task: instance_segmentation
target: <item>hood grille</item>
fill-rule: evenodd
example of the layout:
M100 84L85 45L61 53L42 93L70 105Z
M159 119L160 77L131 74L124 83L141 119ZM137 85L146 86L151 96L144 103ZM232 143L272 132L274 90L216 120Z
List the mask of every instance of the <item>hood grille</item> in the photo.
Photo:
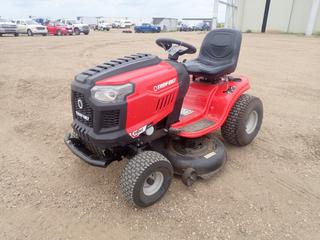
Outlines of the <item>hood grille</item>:
M119 126L120 122L120 110L111 110L107 111L104 111L103 114L103 128L110 128Z
M83 94L78 92L72 91L72 101L73 117L79 121L90 127L93 127L93 111L91 107L87 103ZM82 103L82 105L80 104L79 103L80 100Z

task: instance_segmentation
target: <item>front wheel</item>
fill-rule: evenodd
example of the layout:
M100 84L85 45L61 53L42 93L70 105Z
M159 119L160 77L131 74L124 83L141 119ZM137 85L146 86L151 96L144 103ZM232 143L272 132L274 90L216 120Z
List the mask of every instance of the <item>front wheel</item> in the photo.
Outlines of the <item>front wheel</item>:
M231 144L239 146L243 146L248 144L252 142L257 135L260 129L262 123L263 115L263 105L260 99L256 97L246 94L241 95L232 108L229 114L227 119L223 125L221 129L221 133L224 139Z
M136 205L140 207L147 207L153 204L162 198L170 186L173 175L173 168L171 164L164 156L157 152L151 151L146 151L136 155L128 162L123 171L121 178L121 187L124 195L127 200L131 203Z
M77 29L74 29L75 36L76 35L80 35L80 30L76 28Z

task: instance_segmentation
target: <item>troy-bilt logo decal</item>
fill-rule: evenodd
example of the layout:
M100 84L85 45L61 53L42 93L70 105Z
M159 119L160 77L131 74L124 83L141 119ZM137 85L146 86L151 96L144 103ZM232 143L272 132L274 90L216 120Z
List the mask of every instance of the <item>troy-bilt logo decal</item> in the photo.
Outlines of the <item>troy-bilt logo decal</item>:
M156 92L162 89L175 83L176 82L176 78L175 78L173 79L172 79L168 81L162 83L158 85L155 85L153 88L155 92Z
M83 119L87 121L89 121L89 117L77 111L75 111L76 115Z
M148 125L144 126L128 134L133 138L136 138L140 136L142 133L146 131L147 126Z

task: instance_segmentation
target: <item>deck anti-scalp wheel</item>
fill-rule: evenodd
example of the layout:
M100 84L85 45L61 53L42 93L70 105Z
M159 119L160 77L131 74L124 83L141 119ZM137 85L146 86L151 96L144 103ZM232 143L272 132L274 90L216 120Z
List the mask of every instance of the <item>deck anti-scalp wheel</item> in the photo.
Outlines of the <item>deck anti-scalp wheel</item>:
M182 181L186 186L190 186L194 184L196 181L198 177L196 172L195 169L191 168L187 168L183 173L181 177L182 177Z
M229 114L227 119L221 129L221 133L225 140L231 144L239 146L243 146L251 143L258 133L260 129L262 123L263 115L263 106L261 101L259 98L246 94L241 95L232 108Z
M128 162L123 171L121 178L121 187L124 195L127 200L131 203L136 205L140 207L146 207L151 205L158 201L166 192L170 186L173 175L173 169L171 164L164 156L157 152L151 151L146 151L136 155Z

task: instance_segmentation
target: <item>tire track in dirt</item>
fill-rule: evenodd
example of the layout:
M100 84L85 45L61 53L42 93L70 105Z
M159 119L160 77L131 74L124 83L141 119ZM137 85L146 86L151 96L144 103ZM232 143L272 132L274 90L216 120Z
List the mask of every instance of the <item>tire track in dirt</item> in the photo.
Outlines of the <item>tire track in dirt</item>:
M279 185L284 189L288 190L306 199L307 200L311 200L320 201L320 194L315 193L311 190L310 190L303 186L302 182L298 182L298 181L291 178L277 175L275 175L272 180L273 181L278 185Z
M80 58L85 58L87 63L91 62L90 59L86 59L89 57L93 56L93 52L98 52L102 49L105 48L105 49L112 46L117 46L119 43L126 44L128 43L133 44L137 43L139 41L129 40L123 40L121 41L116 41L101 43L96 43L91 46L84 49L78 54ZM108 59L104 60L107 61L108 61ZM121 57L120 55L119 57ZM98 62L97 64L99 64Z
M239 170L250 171L252 178L266 186L270 185L270 181L281 188L286 190L304 199L309 201L311 200L316 202L320 200L320 192L315 192L315 190L312 190L305 187L306 183L290 177L285 176L285 174L274 170L270 170L267 178L261 178L261 176L266 175L266 164L262 162L257 163L252 160L248 162L243 162L237 161L235 156L230 165L230 160L229 162L230 166ZM284 160L293 159L297 156L296 155L283 146L279 146L278 149L286 149L286 154L278 153L273 147L273 151L270 151L271 145L269 149L263 146L263 144L257 144L253 146L248 146L248 148L258 149L253 151L259 154L259 156L264 155L263 159L272 158ZM267 143L269 141L264 141ZM313 154L310 155L313 156Z

